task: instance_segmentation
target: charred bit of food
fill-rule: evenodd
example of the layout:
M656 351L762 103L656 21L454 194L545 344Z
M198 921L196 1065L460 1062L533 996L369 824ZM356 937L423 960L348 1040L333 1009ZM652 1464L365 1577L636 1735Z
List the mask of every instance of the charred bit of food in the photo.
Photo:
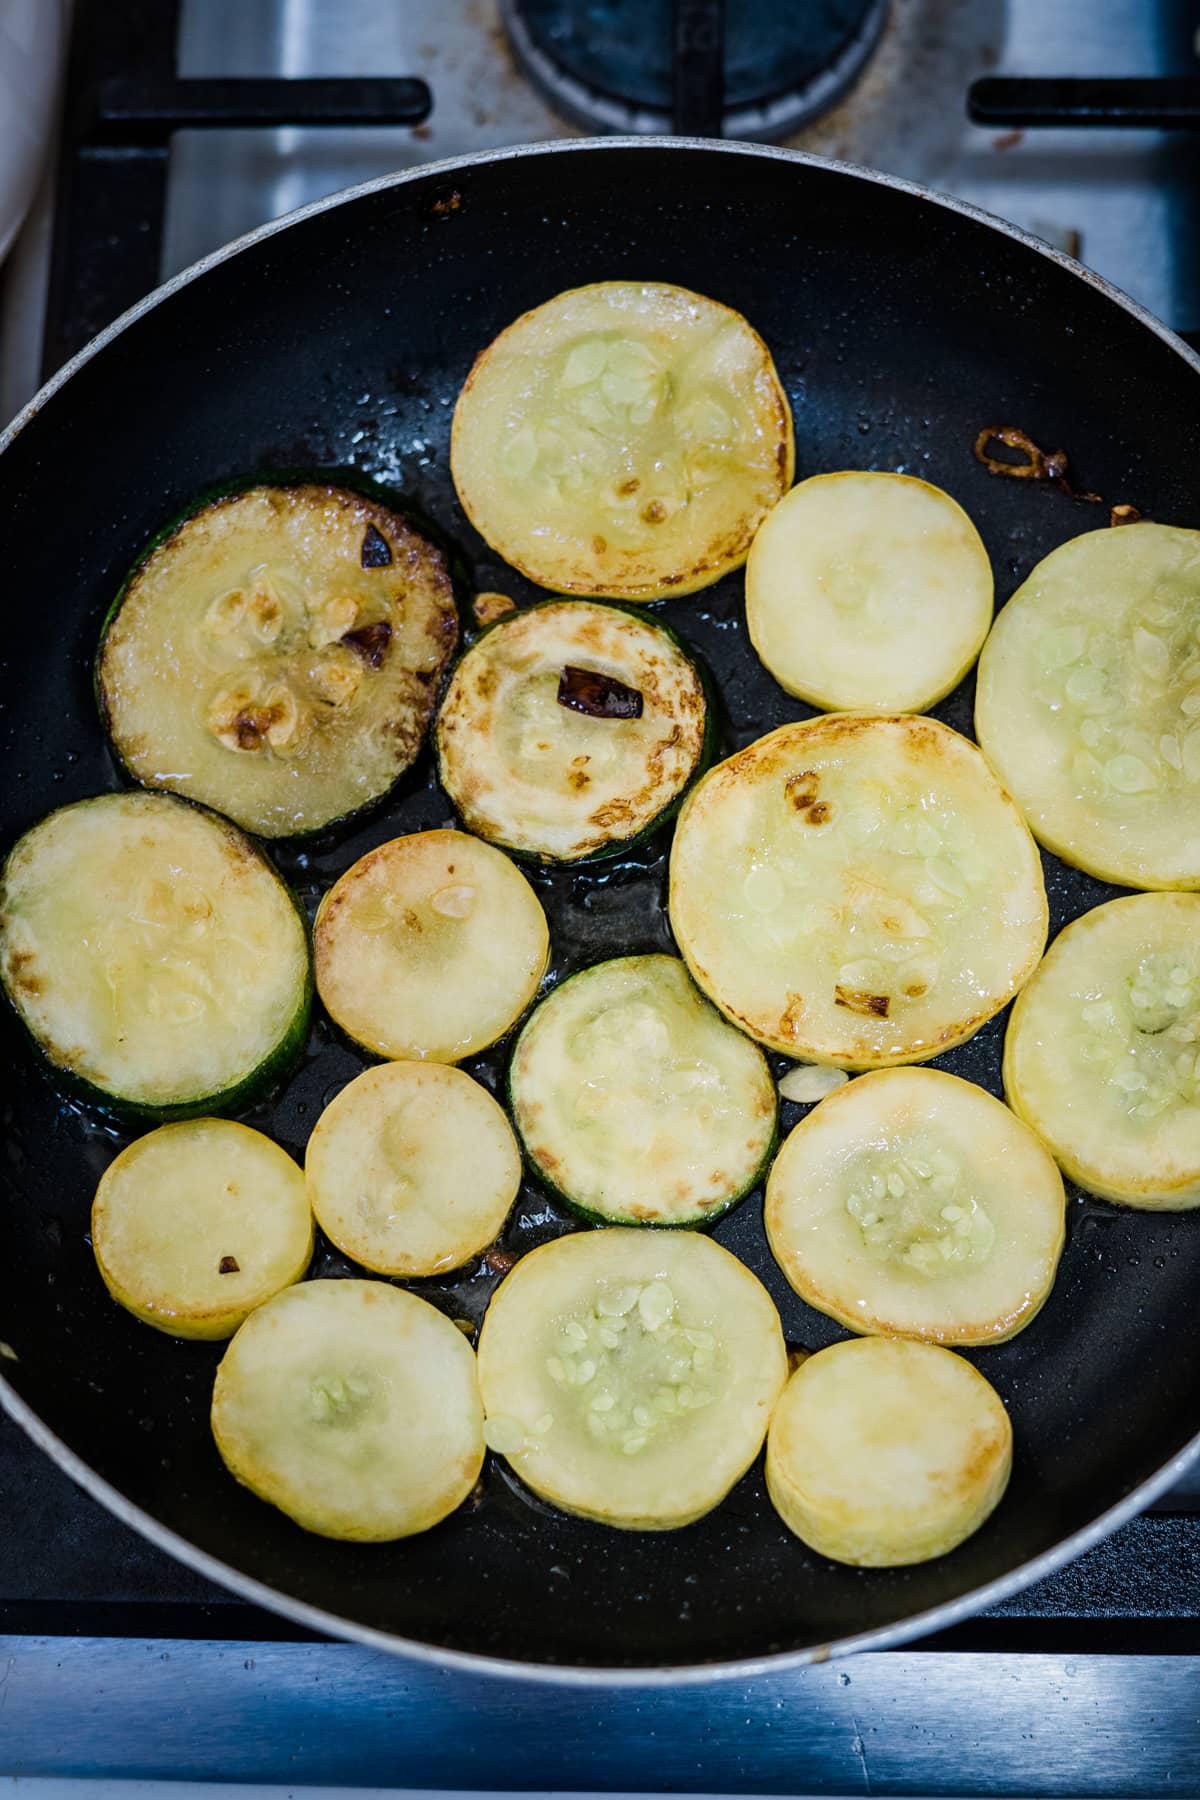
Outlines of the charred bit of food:
M641 718L643 712L643 697L641 692L608 675L566 664L561 674L557 696L558 704L592 717L624 720Z
M1020 428L1002 425L984 427L975 440L974 453L990 474L1016 479L1037 481L1053 486L1068 497L1080 501L1102 505L1107 504L1100 494L1076 487L1069 476L1069 455L1062 449L1045 452ZM1110 506L1110 526L1116 526L1138 522L1143 515L1136 506L1126 503ZM1025 460L1012 460L991 454L988 447L994 443L1024 453Z
M508 596L499 592L485 591L477 594L473 603L473 612L475 620L481 627L490 625L516 611L516 603Z

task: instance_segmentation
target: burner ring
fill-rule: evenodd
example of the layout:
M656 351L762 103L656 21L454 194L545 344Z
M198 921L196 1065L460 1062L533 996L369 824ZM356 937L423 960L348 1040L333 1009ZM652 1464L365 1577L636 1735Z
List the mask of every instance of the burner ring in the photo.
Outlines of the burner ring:
M516 59L533 84L562 115L585 129L630 134L660 134L672 132L671 0L642 0L633 13L617 0L500 0L501 18ZM727 22L725 136L744 140L775 141L790 135L834 106L858 78L878 43L888 18L888 0L824 0L824 4L780 7L775 0L730 0Z

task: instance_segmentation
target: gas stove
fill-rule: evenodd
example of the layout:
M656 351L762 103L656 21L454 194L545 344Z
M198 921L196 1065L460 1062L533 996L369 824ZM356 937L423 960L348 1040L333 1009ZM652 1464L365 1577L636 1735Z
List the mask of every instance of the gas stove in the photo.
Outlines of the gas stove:
M1200 333L1200 251L1193 223L1200 173L1200 101L1194 8L1160 0L835 0L788 7L745 0L407 0L77 0L62 155L8 266L0 309L0 416L8 417L55 367L147 288L240 233L322 195L391 170L497 146L607 130L685 130L770 138L940 187L1010 219L1083 259L1180 331ZM0 1772L504 1788L681 1789L685 1791L1160 1793L1200 1783L1200 1473L1072 1566L989 1614L915 1648L732 1683L616 1697L438 1673L314 1638L217 1590L110 1518L0 1417Z

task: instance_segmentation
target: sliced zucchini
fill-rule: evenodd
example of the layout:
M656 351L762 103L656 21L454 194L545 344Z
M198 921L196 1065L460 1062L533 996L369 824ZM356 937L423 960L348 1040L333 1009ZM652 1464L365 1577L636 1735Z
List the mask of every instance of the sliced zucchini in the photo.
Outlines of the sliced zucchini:
M521 1155L504 1111L484 1088L459 1069L421 1062L394 1062L368 1069L348 1084L323 1111L306 1147L305 1172L313 1209L324 1232L339 1249L369 1270L395 1277L425 1277L457 1268L487 1247L499 1232L516 1197L521 1179Z
M452 589L442 553L394 513L357 493L326 485L257 486L213 500L176 526L135 568L107 621L98 656L96 687L116 753L137 781L203 801L261 836L275 838L314 833L384 795L413 760L421 745L458 632Z
M1147 522L1087 533L1061 546L1040 563L1000 613L980 660L975 725L982 748L1024 812L1038 839L1062 858L1106 880L1146 889L1200 888L1200 532Z
M651 1233L619 1228L560 1237L526 1254L496 1290L485 1316L477 1352L488 1442L543 1500L605 1524L627 1528L668 1529L688 1524L716 1506L757 1455L788 1369L777 1309L764 1288L743 1264L707 1237L692 1233Z
M952 690L977 658L993 617L993 578L988 556L974 524L952 496L926 482L899 473L852 471L818 475L798 484L765 519L754 540L746 568L746 617L752 643L764 665L787 691L818 707L886 713L923 711Z
M1010 1018L1004 1052L1004 1085L1010 1104L1041 1136L1071 1179L1101 1197L1144 1209L1182 1210L1200 1205L1200 898L1189 894L1153 894L1119 899L1098 907L1066 927L1053 944Z
M936 1345L873 1336L842 1341L812 1355L792 1375L772 1419L766 1454L767 1493L787 1527L823 1557L863 1568L916 1564L946 1554L981 1527L1003 1497L1011 1469L1012 1428L1003 1404L989 1382L965 1359Z
M947 1073L906 1067L869 1073L821 1103L793 1129L772 1168L767 1185L764 1222L771 1251L801 1298L855 1331L971 1345L1007 1340L1031 1321L1051 1292L1065 1236L1065 1195L1057 1167L1034 1134L990 1093Z
M576 1211L605 1222L680 1226L702 1224L733 1204L754 1186L774 1145L777 1106L773 1078L762 1051L723 1020L695 988L682 961L666 954L618 958L584 970L557 986L537 1007L518 1038L510 1071L510 1098L516 1127L538 1175Z
M325 1278L289 1288L255 1311L234 1337L217 1370L210 1420L218 1451L236 1479L311 1533L362 1542L388 1542L429 1529L457 1508L476 1484L483 1462L482 1414L473 1351L457 1327L429 1303L380 1281Z
M741 315L712 299L663 283L610 280L562 293L517 319L479 355L460 394L453 419L450 465L460 501L475 527L492 547L534 582L563 592L644 601L693 592L743 564L756 528L792 482L793 440L789 404L764 342Z
M500 621L466 653L455 672L438 718L436 736L441 781L470 830L514 852L556 862L611 855L660 824L674 810L691 778L709 761L713 736L704 682L671 631L617 608L570 600L544 604Z
M94 1198L91 1220L92 1247L100 1273L113 1298L144 1322L178 1338L220 1339L230 1337L252 1310L304 1275L313 1253L313 1220L302 1172L288 1154L261 1133L229 1120L202 1119L160 1127L123 1149L102 1177Z
M313 928L317 990L330 1015L347 1035L381 1057L453 1063L490 1045L507 1032L533 998L548 963L549 935L545 912L528 882L503 853L462 832L438 829L393 839L365 855L340 877L321 902Z
M106 794L64 807L38 823L14 846L0 878L0 980L39 1049L58 1075L99 1103L140 1118L183 1117L241 1106L272 1083L301 1052L307 1032L312 982L304 916L273 868L241 832L217 816L165 794Z
M688 796L676 828L670 867L670 918L675 937L696 981L734 1023L785 1055L853 1069L922 1060L965 1040L1009 1000L1034 969L1045 943L1048 915L1040 858L1024 822L972 743L934 720L907 716L880 718L846 714L784 725L709 772Z

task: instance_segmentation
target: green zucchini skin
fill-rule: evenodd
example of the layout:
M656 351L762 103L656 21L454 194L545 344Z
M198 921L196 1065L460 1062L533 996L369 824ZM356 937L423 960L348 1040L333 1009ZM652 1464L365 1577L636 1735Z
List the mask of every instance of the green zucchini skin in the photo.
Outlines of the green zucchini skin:
M581 603L624 614L644 626L650 626L668 640L693 668L703 693L705 708L704 734L697 760L685 783L655 816L629 835L614 838L578 857L561 857L513 845L497 837L487 839L520 864L551 869L577 869L634 853L645 853L656 838L674 820L693 787L720 756L719 701L715 681L704 659L664 620L647 612L647 605L556 594L517 609L520 616L565 604ZM449 670L439 701L439 714L448 689L464 657L486 637L510 623L515 614L507 614L485 626L476 627ZM445 781L436 717L432 737L439 781L451 804L455 804ZM474 829L463 822L463 829Z
M514 1083L521 1037L543 1003L556 993L605 964L599 962L574 971L552 987L543 989L513 1032L504 1078L507 1108L515 1129L526 1171L538 1188L572 1215L591 1227L629 1226L642 1231L705 1231L743 1202L765 1180L781 1143L780 1105L773 1077L771 1083L773 1106L770 1128L761 1156L746 1178L722 1202L706 1208L691 1219L652 1221L614 1212L602 1212L590 1207L566 1190L537 1159L520 1127ZM698 990L703 1006L724 1026L736 1031Z
M472 581L460 548L446 532L403 495L352 465L319 467L290 466L234 476L203 489L178 510L147 540L126 572L102 620L92 664L91 681L93 699L110 753L127 783L145 791L162 791L142 782L123 757L116 740L101 677L103 657L108 634L130 590L152 556L196 516L214 504L260 487L293 488L315 485L344 489L398 516L441 554L452 587L460 644L474 627L470 608ZM411 774L411 768L401 773L394 786L318 826L290 834L285 839L267 840L243 824L237 827L258 843L275 841L297 848L320 847L383 811L396 798L396 791ZM430 724L435 720L455 665L452 661L438 678ZM427 741L418 754L417 765L429 746Z
M17 1023L41 1074L62 1094L117 1122L132 1126L165 1124L205 1116L227 1116L255 1105L276 1090L298 1062L308 1041L315 992L309 920L302 902L257 841L217 812L182 796L171 795L171 800L209 819L222 830L244 838L275 879L302 925L307 953L302 993L287 1030L263 1060L241 1080L209 1096L165 1104L151 1104L119 1096L90 1082L55 1059L18 1009L6 983L0 981L3 1003ZM79 802L72 802L43 816L13 844L0 867L0 888L10 863L30 832Z

